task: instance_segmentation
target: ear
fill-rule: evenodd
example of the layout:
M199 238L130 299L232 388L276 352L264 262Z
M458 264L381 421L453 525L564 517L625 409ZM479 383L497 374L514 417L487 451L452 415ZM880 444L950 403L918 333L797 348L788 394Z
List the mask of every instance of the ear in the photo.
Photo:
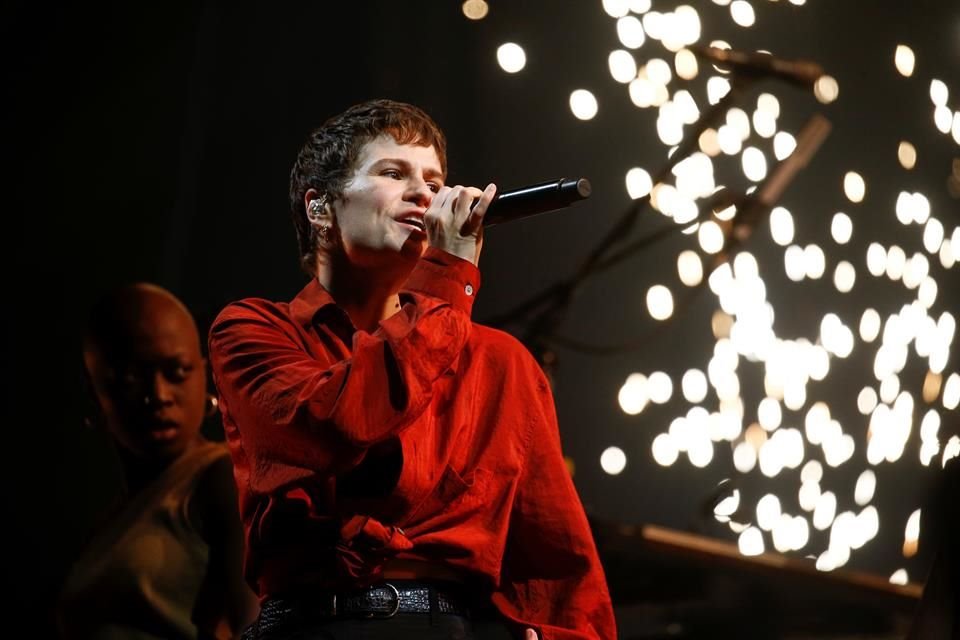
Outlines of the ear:
M333 216L332 210L326 196L319 193L315 189L311 188L306 191L304 195L304 205L307 218L311 225L316 226L331 225Z
M94 381L89 369L89 364L85 356L81 364L80 376L82 413L82 421L85 426L89 428L98 428L103 426L105 421L102 408L96 390Z

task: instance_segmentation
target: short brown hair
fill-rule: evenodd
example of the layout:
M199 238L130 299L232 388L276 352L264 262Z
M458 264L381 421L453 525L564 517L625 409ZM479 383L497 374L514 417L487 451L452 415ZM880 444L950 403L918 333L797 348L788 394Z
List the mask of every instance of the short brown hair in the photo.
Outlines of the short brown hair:
M398 144L414 144L434 148L439 159L443 176L447 175L446 142L444 134L432 118L420 108L410 104L384 99L376 99L352 106L340 114L332 117L310 133L299 153L290 174L289 196L291 212L298 239L301 269L314 276L317 241L312 226L307 218L304 203L305 193L311 188L326 196L331 202L340 199L363 146L383 134L390 134Z

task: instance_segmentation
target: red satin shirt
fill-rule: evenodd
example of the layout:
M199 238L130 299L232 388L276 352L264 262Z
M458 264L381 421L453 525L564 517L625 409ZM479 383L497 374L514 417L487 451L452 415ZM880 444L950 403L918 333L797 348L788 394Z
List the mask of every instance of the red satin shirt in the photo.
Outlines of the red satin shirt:
M402 308L371 333L354 329L348 317L314 278L289 305L251 298L230 304L219 315L210 331L210 357L228 442L233 456L246 538L246 574L263 598L288 594L307 587L350 588L378 581L389 558L419 559L446 564L492 590L492 602L509 620L538 629L543 639L616 638L615 623L605 578L581 503L563 460L551 391L541 369L523 346L508 334L470 322L470 313L479 285L479 272L472 263L430 248L415 268L401 293Z

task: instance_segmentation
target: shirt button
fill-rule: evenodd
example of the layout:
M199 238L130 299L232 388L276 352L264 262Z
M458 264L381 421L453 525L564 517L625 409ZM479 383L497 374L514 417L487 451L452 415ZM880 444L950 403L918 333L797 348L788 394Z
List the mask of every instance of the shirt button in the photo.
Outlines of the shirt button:
M474 288L471 284L467 284L464 290L466 295L468 296L472 296L474 292Z

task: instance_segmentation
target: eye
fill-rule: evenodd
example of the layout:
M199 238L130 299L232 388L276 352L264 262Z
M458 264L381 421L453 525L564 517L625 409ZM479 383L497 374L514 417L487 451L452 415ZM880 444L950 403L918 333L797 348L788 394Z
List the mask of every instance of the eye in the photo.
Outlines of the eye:
M400 171L396 169L387 169L382 172L381 176L382 175L397 180L401 179L402 175Z
M438 192L441 186L441 185L435 182L429 182L428 185L429 189L434 193Z
M194 369L193 365L178 363L172 363L165 368L164 373L168 380L175 382L182 382L187 379Z

